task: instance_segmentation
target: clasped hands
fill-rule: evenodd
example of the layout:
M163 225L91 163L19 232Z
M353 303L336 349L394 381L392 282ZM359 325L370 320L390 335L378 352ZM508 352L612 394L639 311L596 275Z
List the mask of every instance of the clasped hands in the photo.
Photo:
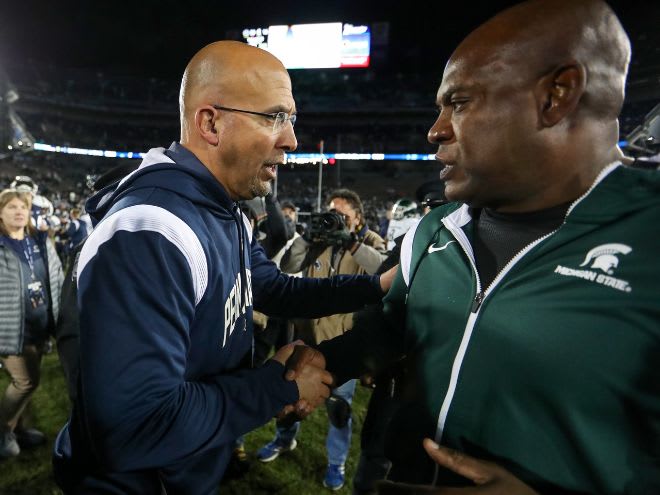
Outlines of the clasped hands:
M287 405L276 417L280 420L286 419L300 420L306 417L329 397L331 388L334 384L334 377L325 369L326 365L325 358L321 352L305 345L300 341L295 341L280 348L272 358L286 367L285 378L291 381L295 381L299 392L299 400L294 404Z

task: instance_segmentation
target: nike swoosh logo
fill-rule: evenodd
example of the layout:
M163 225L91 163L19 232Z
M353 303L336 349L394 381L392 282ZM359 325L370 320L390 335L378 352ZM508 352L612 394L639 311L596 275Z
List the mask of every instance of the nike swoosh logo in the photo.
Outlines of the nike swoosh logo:
M429 246L428 251L429 255L430 254L434 252L441 251L445 249L449 246L449 244L456 242L457 241L451 240L453 241L448 241L447 243L440 247L434 247L434 245Z

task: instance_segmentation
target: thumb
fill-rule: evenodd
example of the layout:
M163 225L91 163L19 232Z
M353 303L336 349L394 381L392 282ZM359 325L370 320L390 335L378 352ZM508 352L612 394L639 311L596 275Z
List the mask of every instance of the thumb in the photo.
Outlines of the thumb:
M440 446L435 442L428 438L423 441L424 448L430 457L438 464L464 477L469 479L479 486L495 479L494 467L492 463L476 459L459 451Z
M285 375L285 379L291 381L295 380L306 364L311 360L309 356L310 348L306 346L302 340L296 340L287 345L292 346L293 351L285 363L286 368Z

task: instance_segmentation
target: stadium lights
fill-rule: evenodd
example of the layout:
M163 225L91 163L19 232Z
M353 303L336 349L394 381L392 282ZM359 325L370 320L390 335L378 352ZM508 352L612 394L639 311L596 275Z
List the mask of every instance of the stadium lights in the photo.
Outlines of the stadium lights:
M336 160L358 160L381 161L424 161L435 160L435 154L409 153L404 154L370 153L287 153L285 163L296 164L316 164L321 163L325 164L332 163ZM42 143L34 143L34 150L48 152L116 158L123 158L134 159L143 158L145 153L120 151L89 149L54 145Z
M394 154L387 153L287 153L285 163L290 164L332 164L337 160L370 161L431 161L435 160L435 154L415 153ZM34 151L55 152L69 154L94 156L112 158L140 159L144 157L145 153L107 150L88 149L75 147L59 146L42 143L34 143L33 147ZM627 142L621 141L619 147L626 147Z

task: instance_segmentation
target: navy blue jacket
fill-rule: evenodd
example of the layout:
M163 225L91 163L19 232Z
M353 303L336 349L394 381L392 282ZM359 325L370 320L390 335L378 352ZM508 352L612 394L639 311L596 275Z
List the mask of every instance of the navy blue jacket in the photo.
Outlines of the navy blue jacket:
M382 297L377 276L340 276L329 279L303 279L282 275L253 237L247 220L219 183L192 153L176 142L168 149L151 149L139 169L122 181L116 189L105 190L89 200L87 209L98 224L84 245L78 264L78 300L80 311L80 375L78 395L70 420L56 440L54 460L56 478L66 493L160 493L163 487L170 493L207 494L216 491L236 438L269 421L283 407L298 400L297 384L283 379L283 366L272 360L259 369L241 369L240 363L252 347L252 307L269 315L311 317L355 310Z

